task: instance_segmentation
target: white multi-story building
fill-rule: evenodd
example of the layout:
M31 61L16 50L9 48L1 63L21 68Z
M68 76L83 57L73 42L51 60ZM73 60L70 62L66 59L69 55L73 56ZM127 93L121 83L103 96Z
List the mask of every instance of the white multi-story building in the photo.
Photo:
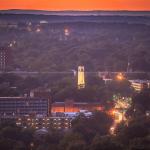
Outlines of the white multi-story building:
M131 84L131 85L134 89L136 92L140 92L144 89L146 88L150 88L150 80L130 80Z

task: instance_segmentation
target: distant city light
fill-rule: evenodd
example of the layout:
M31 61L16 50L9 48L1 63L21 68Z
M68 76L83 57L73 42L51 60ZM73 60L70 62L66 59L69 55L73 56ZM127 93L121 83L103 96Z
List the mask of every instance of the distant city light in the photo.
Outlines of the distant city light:
M70 34L70 32L68 28L65 28L64 31L65 36L69 36Z
M13 47L13 44L11 43L10 42L9 47Z
M124 75L122 73L118 73L116 77L117 80L122 81L124 79Z
M36 30L37 33L41 32L41 30L42 29L38 28Z
M16 41L14 39L13 44L16 44Z
M17 42L14 40L8 44L8 47L14 47L15 46Z
M110 127L110 134L112 134L113 135L115 131L115 125L114 125Z

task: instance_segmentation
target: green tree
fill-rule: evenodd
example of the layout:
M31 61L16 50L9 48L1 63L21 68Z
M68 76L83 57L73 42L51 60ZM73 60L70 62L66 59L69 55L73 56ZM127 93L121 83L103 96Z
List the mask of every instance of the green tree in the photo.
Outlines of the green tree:
M76 119L72 121L72 127L73 131L78 133L82 134L84 138L87 142L91 141L96 134L104 135L109 134L109 130L111 125L112 125L112 118L105 113L103 112L94 112L94 114L90 117L89 118L84 116L83 114L79 115Z
M123 147L112 138L113 137L107 136L99 136L97 135L93 140L90 146L89 150L123 150Z
M136 138L130 141L129 148L129 150L149 150L150 148L150 137L147 137L143 138Z
M129 142L136 138L142 138L146 137L150 134L149 129L150 131L150 119L144 116L145 117L141 117L135 118L133 119L128 122L128 126L127 124L123 124L123 123L119 126L116 133L118 141L119 141L124 144L126 144L124 145L131 143Z
M127 114L129 115L133 115L137 116L142 115L146 115L146 111L149 111L150 109L150 93L149 89L144 89L143 91L139 93L134 96L133 95L132 101L132 105L130 110L128 111L131 112Z
M60 142L59 149L62 150L74 150L76 147L77 149L81 148L81 150L83 150L85 146L85 142L83 136L79 133L72 132L70 133L66 133L64 137Z

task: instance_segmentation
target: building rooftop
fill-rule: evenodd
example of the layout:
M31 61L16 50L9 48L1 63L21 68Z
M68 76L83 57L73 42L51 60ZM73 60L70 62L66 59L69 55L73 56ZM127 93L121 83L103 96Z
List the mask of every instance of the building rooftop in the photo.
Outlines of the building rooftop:
M128 80L132 83L150 83L150 80L140 80L136 79L138 80Z
M100 105L102 103L98 102L73 102L68 104L79 105L91 105L89 104L94 105ZM69 103L63 102L55 102L51 105L64 105Z
M24 97L0 97L0 100L5 100L3 99L12 100L17 100L15 99L20 100L47 100L44 98L38 98Z

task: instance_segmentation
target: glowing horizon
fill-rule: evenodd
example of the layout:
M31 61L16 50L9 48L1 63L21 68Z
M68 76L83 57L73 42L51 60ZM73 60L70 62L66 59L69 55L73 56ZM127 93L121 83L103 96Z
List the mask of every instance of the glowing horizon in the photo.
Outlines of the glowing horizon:
M35 10L45 10L54 11L73 10L87 11L90 10L115 10L120 10L145 11L150 11L150 0L144 1L146 0L31 0L27 2L27 0L0 0L0 10L16 9Z

